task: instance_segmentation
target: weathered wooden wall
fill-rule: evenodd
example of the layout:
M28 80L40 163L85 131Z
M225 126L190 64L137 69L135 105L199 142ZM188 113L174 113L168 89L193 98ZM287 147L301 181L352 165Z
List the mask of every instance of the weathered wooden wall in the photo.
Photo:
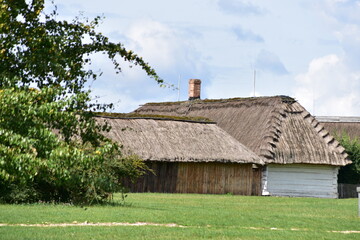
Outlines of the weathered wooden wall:
M190 193L223 194L230 193L240 195L261 195L261 169L255 168L253 169L251 164L221 163L180 163L158 162L151 162L147 164L154 171L155 175L150 173L141 178L135 183L126 183L131 192L156 192L179 193Z
M252 194L250 195L257 196L261 196L262 194L262 171L263 167L259 167L257 168L253 168L252 170L253 174L252 179Z
M148 167L153 170L153 173L149 173L140 178L134 183L129 182L125 181L125 185L129 188L131 192L153 192L174 193L176 190L176 186L178 167L178 163L157 162L147 162Z
M251 164L207 163L181 163L179 165L176 192L181 193L195 193L218 194L223 194L228 193L244 195L251 195L252 189L252 169Z

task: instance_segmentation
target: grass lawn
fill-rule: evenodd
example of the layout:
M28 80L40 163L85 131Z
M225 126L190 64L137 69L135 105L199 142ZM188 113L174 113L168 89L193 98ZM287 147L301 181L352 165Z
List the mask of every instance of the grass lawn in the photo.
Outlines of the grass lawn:
M113 205L102 205L82 207L67 205L35 204L27 205L0 205L0 239L145 239L312 239L360 239L360 220L357 216L357 199L325 199L303 198L258 197L223 195L171 194L131 193L127 199L127 206ZM120 226L115 224L107 226L95 226L91 223L136 223L145 222L149 224L140 226L128 225ZM49 224L72 223L67 226ZM339 231L359 231L354 233L344 233ZM116 196L115 202L121 198ZM79 225L87 221L87 225ZM170 226L163 224L176 224Z

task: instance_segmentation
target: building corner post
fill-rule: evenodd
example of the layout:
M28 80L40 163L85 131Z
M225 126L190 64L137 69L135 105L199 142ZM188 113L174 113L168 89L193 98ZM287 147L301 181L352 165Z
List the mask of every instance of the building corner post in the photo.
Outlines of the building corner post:
M360 187L358 187L356 188L358 195L358 217L360 217Z

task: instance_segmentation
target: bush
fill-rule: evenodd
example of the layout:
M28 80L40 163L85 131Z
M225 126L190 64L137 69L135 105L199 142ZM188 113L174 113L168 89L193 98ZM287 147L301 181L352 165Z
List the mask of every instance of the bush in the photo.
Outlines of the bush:
M48 201L82 203L92 203L111 199L112 193L125 190L119 180L123 178L136 178L142 174L146 167L140 159L134 156L128 157L122 156L120 147L101 135L101 129L110 130L104 125L98 125L90 113L81 114L73 104L80 105L87 101L87 94L73 96L54 101L58 96L59 89L45 88L40 91L24 87L0 90L0 105L5 107L0 108L0 200L4 202L18 203L23 202Z
M345 149L349 156L348 158L352 161L352 163L348 165L341 167L339 171L338 180L339 183L358 184L360 184L360 143L358 139L357 138L353 139L350 138L347 134L343 134L340 138L339 136L338 139L340 143Z

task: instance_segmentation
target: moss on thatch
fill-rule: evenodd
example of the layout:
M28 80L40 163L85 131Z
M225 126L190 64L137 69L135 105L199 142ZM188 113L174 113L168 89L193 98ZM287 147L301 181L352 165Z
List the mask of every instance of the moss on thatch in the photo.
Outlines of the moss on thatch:
M179 116L159 115L142 114L132 113L115 113L101 112L97 112L96 111L95 116L100 117L112 118L127 119L147 119L162 120L166 120L181 121L188 122L209 123L216 123L208 118L200 117Z
M241 101L248 102L255 101L259 101L259 99L279 98L285 103L293 103L297 101L293 98L288 96L282 95L278 95L280 96L264 97L256 97L238 98L218 99L205 99L201 100L201 99L185 101L169 102L151 102L144 104L147 106L152 106L161 105L165 106L174 105L179 105L193 103L203 103L201 104L208 103L213 103L232 102L237 102Z

